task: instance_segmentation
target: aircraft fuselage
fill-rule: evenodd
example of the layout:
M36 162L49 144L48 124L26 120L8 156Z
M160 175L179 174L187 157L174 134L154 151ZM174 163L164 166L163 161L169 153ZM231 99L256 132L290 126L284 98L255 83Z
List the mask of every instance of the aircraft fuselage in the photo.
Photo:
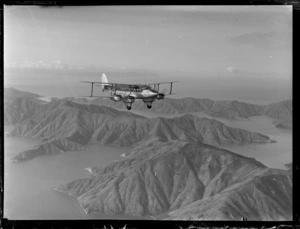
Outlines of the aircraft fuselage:
M145 86L141 85L141 87L135 88L131 87L127 85L117 85L111 86L105 85L103 91L112 91L112 94L121 96L123 98L131 97L138 98L146 98L144 99L151 98L156 98L160 93L157 91L153 89L148 86Z

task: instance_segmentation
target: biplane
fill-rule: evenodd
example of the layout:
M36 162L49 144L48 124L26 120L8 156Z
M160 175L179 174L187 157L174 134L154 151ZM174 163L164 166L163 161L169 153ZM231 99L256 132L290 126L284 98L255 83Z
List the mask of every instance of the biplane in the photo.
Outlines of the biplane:
M160 100L164 99L168 95L172 95L173 83L178 81L164 82L155 83L147 84L133 84L113 83L109 83L105 73L103 73L101 82L89 81L79 81L83 83L87 83L91 84L91 93L89 97L97 97L108 98L113 101L118 102L122 101L126 106L127 110L131 110L132 106L136 99L141 99L146 105L148 109L152 109L152 103L156 100ZM93 91L94 93L94 86L101 86L103 92L110 92L110 96L94 96ZM167 93L165 91L160 93L160 85L167 83L170 87Z

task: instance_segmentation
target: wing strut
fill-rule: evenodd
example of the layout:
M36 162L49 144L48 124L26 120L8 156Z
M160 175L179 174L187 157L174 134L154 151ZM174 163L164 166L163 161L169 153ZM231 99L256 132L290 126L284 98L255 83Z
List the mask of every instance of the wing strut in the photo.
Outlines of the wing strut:
M169 94L171 95L172 94L173 84L174 83L179 82L177 81L173 81L169 82L162 82L156 83L148 84L148 86L153 85L153 86L156 91L156 87L158 92L159 92L159 86L162 84L169 84L170 85L170 89Z
M93 97L93 88L94 82L91 82L91 97Z

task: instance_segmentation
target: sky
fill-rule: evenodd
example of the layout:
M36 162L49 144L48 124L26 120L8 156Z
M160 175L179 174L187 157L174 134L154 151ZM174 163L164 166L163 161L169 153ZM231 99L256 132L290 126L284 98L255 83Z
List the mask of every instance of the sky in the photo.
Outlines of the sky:
M138 81L165 80L179 79L178 93L183 97L209 97L215 99L238 99L256 101L266 101L281 100L291 97L292 77L292 6L113 6L49 7L27 6L4 6L4 57L5 63L17 61L46 62L60 61L64 63L76 65L94 65L103 69L110 69L139 73ZM130 74L119 76L111 74L112 81L121 80L126 82L134 77L130 78ZM10 80L10 85L21 85L19 81ZM69 80L73 82L69 76L63 76ZM53 82L59 80L53 76ZM27 84L23 77L22 84Z

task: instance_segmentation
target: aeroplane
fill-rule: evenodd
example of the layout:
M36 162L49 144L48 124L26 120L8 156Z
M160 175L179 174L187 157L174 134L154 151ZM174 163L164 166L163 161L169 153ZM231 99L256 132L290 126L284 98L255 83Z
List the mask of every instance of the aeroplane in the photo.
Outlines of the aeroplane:
M172 95L173 83L177 82L179 81L163 82L147 84L133 84L113 83L109 83L105 74L103 72L101 82L91 81L79 81L85 83L91 83L91 95L88 97L97 97L108 98L116 102L122 101L126 106L127 110L131 110L132 106L136 99L141 99L146 104L148 109L152 109L152 103L156 100L162 100L167 95ZM101 86L103 92L109 92L112 94L109 96L93 96L94 85L97 86ZM159 86L162 84L170 84L170 89L168 93L159 92Z

